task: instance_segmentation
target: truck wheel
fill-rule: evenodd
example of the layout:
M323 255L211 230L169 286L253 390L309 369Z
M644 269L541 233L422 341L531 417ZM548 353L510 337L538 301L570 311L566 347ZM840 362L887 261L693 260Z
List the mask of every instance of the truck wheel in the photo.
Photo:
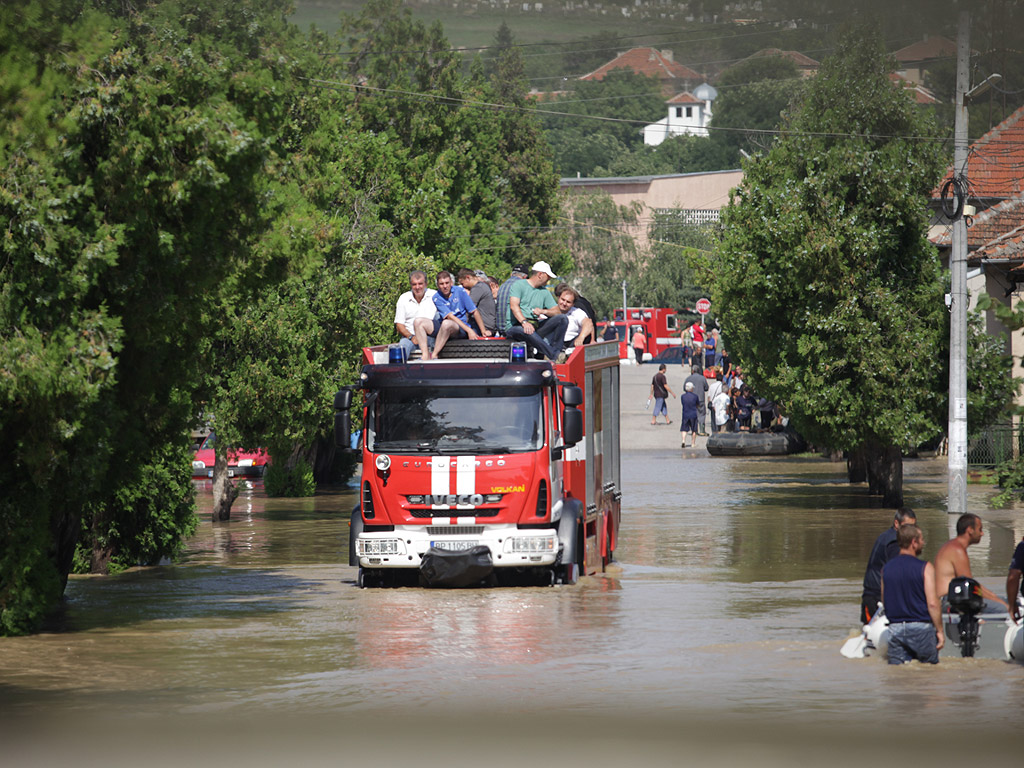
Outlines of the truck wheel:
M579 575L579 570L575 562L561 566L560 567L559 582L565 585L572 585L577 583Z
M441 352L440 359L492 358L508 360L510 352L510 341L506 339L479 339L475 341L466 339L455 339L447 342Z
M360 567L357 578L357 584L361 589L372 588L377 588L383 586L383 579L382 574Z

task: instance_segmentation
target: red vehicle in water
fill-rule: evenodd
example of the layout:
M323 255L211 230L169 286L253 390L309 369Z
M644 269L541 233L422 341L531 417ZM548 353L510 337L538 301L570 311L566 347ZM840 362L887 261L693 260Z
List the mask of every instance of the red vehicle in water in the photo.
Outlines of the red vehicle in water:
M599 323L597 332L600 339L608 325L612 325L615 329L618 341L620 358L633 360L634 355L631 344L633 334L639 329L647 335L647 351L644 356L644 361L652 359L667 348L681 346L681 331L688 324L674 309L668 308L636 307L626 307L627 319L623 320L623 308L615 309L611 320L606 323Z
M358 384L336 394L335 441L340 448L353 447L361 456L360 499L351 516L349 563L359 567L358 584L363 587L413 583L435 586L464 586L474 583L573 583L579 575L600 572L611 561L619 528L621 485L619 458L619 362L616 344L598 343L573 348L565 363L528 360L503 340L450 342L439 361L390 362L388 347L364 348L364 364ZM350 441L352 399L362 393L363 432ZM459 558L473 561L459 572Z
M228 477L262 477L266 467L270 462L270 456L263 448L253 452L229 450L228 455ZM215 451L216 433L212 432L205 437L194 455L192 463L192 476L212 478L215 460Z

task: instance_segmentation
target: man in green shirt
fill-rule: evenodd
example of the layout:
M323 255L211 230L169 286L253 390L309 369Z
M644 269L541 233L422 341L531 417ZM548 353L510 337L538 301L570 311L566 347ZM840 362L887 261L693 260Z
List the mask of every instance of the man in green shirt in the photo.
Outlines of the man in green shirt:
M545 287L549 280L556 277L548 263L541 260L532 266L528 278L514 283L510 293L507 337L515 341L522 341L551 360L556 360L564 348L564 339L568 324L568 317L558 312L557 303L552 295ZM557 313L546 318L537 316L536 310L553 310Z

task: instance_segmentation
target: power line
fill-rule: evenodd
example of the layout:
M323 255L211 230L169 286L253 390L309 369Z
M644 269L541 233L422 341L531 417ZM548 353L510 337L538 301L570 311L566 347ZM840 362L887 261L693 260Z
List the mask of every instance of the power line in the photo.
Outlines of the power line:
M640 126L650 125L650 120L644 120L581 114L466 99L458 97L433 94L315 78L301 77L299 79L307 81L317 86L337 90L369 91L386 94L394 94L442 103L453 104L515 112L537 114ZM949 137L920 136L889 134L798 131L775 129L720 127L708 126L709 130L739 133L752 133L775 136L800 136L830 138L873 139L900 139L914 141L947 142Z

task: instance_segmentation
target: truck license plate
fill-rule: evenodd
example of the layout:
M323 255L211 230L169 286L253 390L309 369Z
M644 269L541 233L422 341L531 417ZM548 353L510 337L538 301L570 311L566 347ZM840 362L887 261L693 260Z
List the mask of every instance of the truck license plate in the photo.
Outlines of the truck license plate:
M478 545L478 541L453 540L455 541L431 541L431 547L433 548L451 551L462 551L470 549Z

